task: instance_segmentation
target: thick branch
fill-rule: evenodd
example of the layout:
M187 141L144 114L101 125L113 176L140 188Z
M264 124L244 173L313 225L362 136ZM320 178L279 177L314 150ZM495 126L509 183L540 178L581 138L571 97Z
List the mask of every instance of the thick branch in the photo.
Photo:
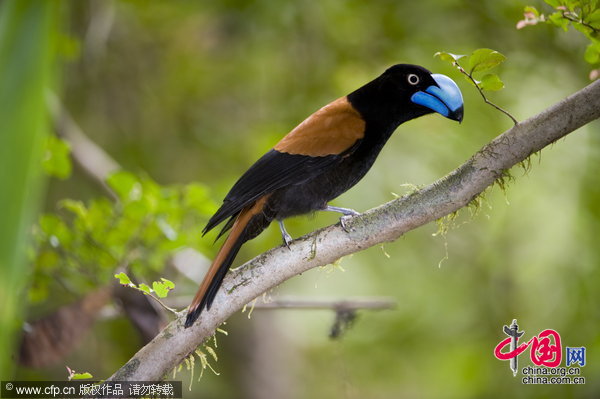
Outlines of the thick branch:
M183 313L110 378L117 380L158 380L175 367L208 337L212 335L216 328L236 311L256 297L286 280L309 269L331 263L341 257L387 241L392 241L411 230L449 214L463 207L496 181L505 171L534 153L580 127L600 117L600 80L537 115L515 126L489 143L457 169L438 181L413 194L394 200L346 221L347 232L338 224L316 231L293 242L288 249L279 247L260 255L228 275L209 312L203 313L197 323L189 329L183 329L184 317Z

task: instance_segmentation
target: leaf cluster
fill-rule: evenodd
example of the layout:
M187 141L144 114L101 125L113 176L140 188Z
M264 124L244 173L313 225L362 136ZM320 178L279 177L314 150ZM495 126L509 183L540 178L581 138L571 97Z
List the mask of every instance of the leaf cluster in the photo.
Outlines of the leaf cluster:
M156 294L160 298L166 298L168 294L171 290L175 288L175 284L171 281L162 277L159 281L154 281L150 286L144 283L137 284L133 283L128 275L123 272L118 273L113 276L118 279L120 284L137 290L147 295Z
M450 63L456 67L463 75L467 81L481 90L490 91L497 91L504 88L504 84L500 78L496 73L488 73L493 69L505 61L506 57L498 51L486 48L481 48L472 52L470 56L453 54L448 52L438 52L433 55L438 57L442 60ZM462 60L463 67L458 60Z
M117 268L130 270L141 279L153 278L161 272L168 259L178 248L189 247L204 250L199 229L216 208L205 186L195 183L186 185L162 186L147 177L140 177L128 172L120 171L108 176L107 184L117 195L119 201L113 202L105 198L97 198L87 202L69 199L59 201L58 212L42 214L34 228L34 248L31 252L31 258L35 266L33 281L29 293L31 302L38 302L46 299L51 292L59 287L77 296L109 281ZM166 280L159 280L151 289L161 298L171 288Z
M475 86L478 91L485 102L495 108L509 117L515 125L519 122L509 112L488 100L483 91L496 91L504 88L504 84L500 78L496 73L490 73L489 71L495 68L506 60L506 57L498 51L487 48L481 48L472 52L469 56L450 53L441 51L433 54L442 60L450 63L459 70L468 82ZM458 63L460 59L462 63Z
M600 11L598 0L545 0L545 2L553 8L553 12L549 14L543 14L531 5L524 8L524 18L517 23L517 29L521 29L527 26L531 26L540 23L547 23L567 31L570 26L583 34L590 42L587 47L584 55L585 61L592 65L596 65L600 63ZM598 77L598 73L590 75L592 79Z

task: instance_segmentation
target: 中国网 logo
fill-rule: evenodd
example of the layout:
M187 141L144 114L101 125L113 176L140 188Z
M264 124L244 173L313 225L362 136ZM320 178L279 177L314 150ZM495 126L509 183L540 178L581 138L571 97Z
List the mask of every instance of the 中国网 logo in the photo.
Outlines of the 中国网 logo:
M518 363L519 355L528 350L530 359L534 366L527 366L520 369L523 375L522 383L527 384L585 384L585 378L581 376L581 367L585 366L586 360L586 347L565 347L565 367L560 366L563 359L563 351L560 333L552 329L545 329L525 342L519 343L520 338L526 333L520 330L515 318L510 326L505 325L502 330L508 337L499 342L494 351L495 357L500 360L507 360L514 376L518 374Z

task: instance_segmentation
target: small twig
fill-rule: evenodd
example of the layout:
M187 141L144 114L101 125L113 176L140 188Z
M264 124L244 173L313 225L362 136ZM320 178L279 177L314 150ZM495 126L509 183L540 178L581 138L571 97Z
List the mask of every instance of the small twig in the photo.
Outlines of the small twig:
M141 290L136 287L132 287L130 288L134 288L140 291L144 294L153 299L161 305L162 307L168 311L172 312L173 314L178 315L179 313L178 311L172 308L171 308L165 304L158 298L151 294L149 294Z
M476 83L476 87L483 99L485 103L489 104L490 105L506 115L513 121L514 125L518 125L518 121L507 111L495 104L488 100L486 96L484 94L481 88ZM475 80L469 75L469 78L473 81Z
M467 76L477 89L483 99L485 103L490 105L499 111L503 113L509 117L513 121L514 125L518 125L518 121L507 111L492 102L488 100L477 82L473 77L471 73L468 73L457 61L453 61L454 65L458 68L460 72Z
M596 33L600 32L600 30L591 25L583 20L584 19L580 17L576 14L571 12L563 11L562 12L562 17L572 22L574 22L582 25L590 29L595 33Z

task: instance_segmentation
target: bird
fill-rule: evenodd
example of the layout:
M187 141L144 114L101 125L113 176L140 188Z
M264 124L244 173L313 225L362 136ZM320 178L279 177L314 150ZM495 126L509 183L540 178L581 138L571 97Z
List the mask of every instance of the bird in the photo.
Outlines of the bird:
M462 122L464 109L462 94L456 83L450 78L441 74L433 74L422 66L407 64L396 64L386 69L381 75L349 94L335 100L316 111L281 139L277 144L254 163L236 182L225 197L222 204L205 226L203 235L225 221L217 239L228 234L204 278L188 310L185 327L191 327L204 309L209 310L226 274L242 245L257 236L274 221L278 221L285 246L292 241L283 224L285 218L321 211L334 211L348 217L358 215L355 210L328 205L330 201L347 191L362 179L372 166L384 145L400 124L427 114L436 113L455 121Z

